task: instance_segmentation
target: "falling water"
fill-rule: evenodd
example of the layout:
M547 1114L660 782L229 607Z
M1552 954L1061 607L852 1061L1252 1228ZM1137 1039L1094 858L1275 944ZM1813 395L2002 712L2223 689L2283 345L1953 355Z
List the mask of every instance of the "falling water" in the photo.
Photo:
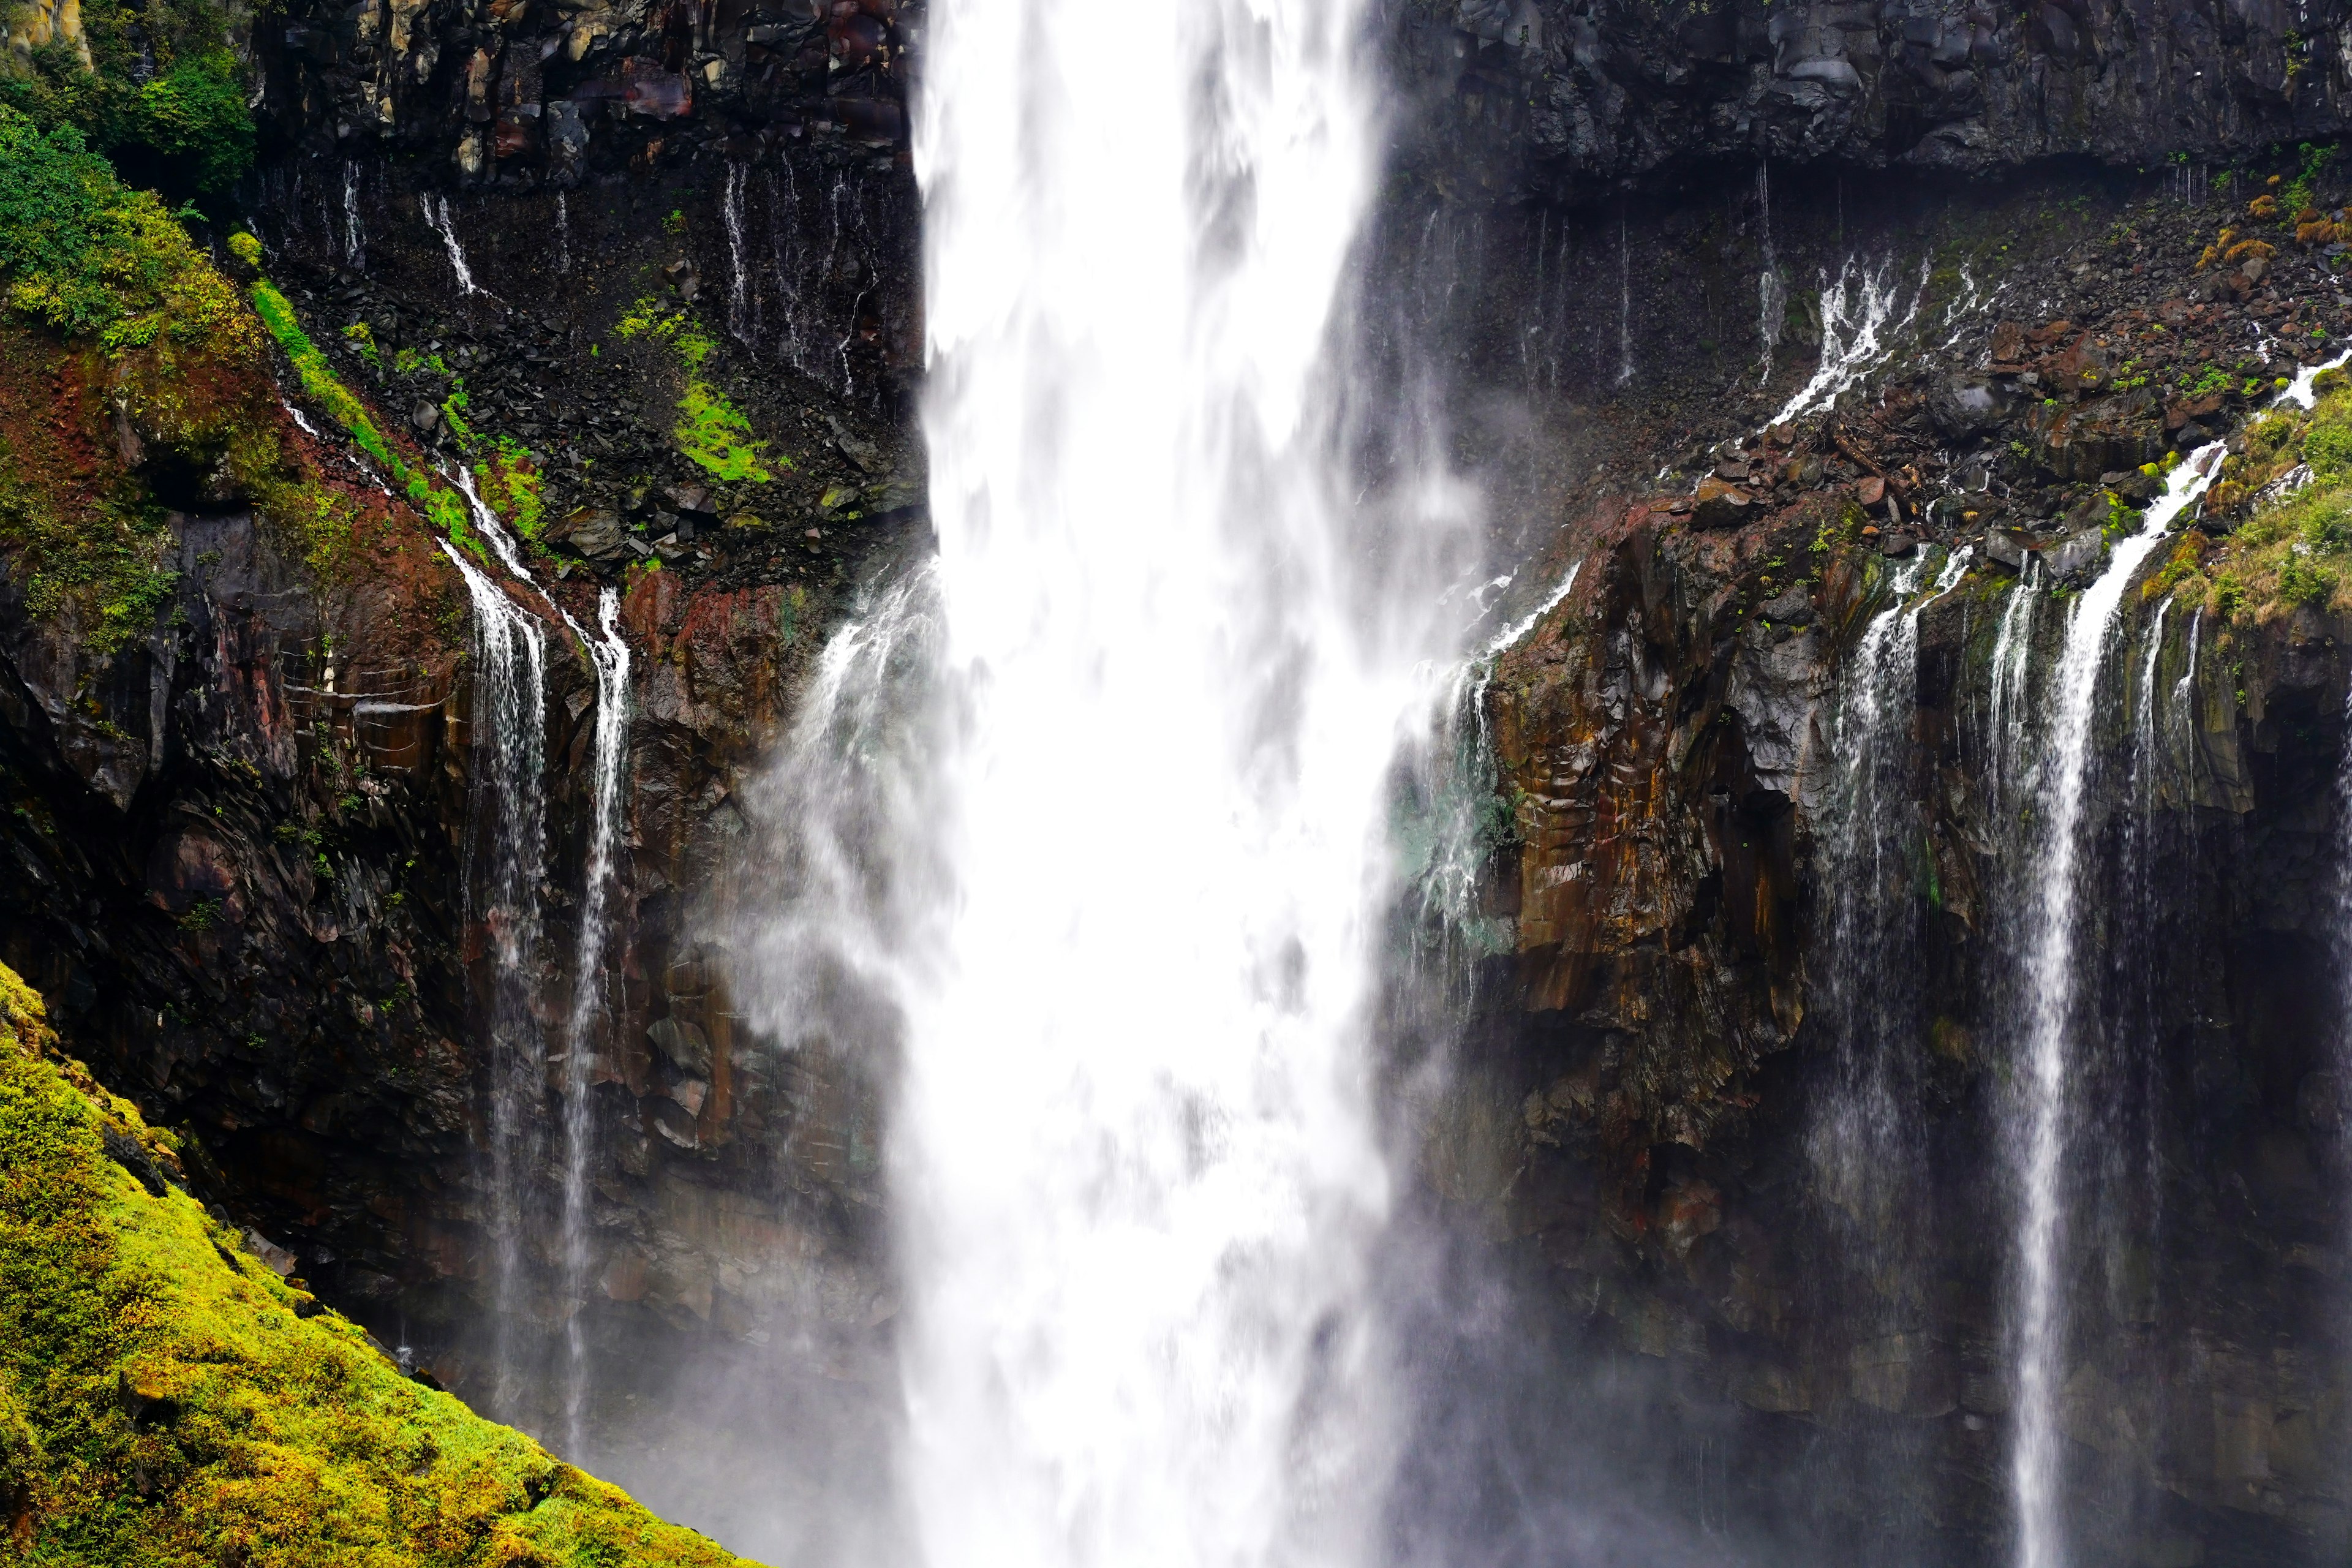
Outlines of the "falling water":
M560 190L556 195L557 270L560 275L568 275L571 270L571 250L567 195Z
M540 926L539 891L543 870L545 643L542 624L446 540L440 547L462 574L473 605L472 704L473 758L467 848L469 924L478 918L491 958L486 1016L489 1033L491 1234L502 1405L514 1400L516 1364L507 1342L519 1310L530 1181L541 1145L540 1110L545 1068L535 1005Z
M565 1440L573 1453L582 1451L588 1372L583 1323L576 1308L585 1298L591 1264L589 1186L595 1142L589 1094L598 1043L593 1036L609 1011L604 962L610 933L609 902L615 877L625 759L631 652L619 629L619 592L608 586L600 592L597 635L590 636L562 606L545 595L521 558L520 546L477 489L471 474L461 467L445 476L462 492L478 530L511 579L531 589L560 616L592 661L596 684L595 720L591 762L592 807L576 949L572 1000L564 1034L561 1257L565 1299L574 1308L565 1315L566 1370L562 1398ZM478 583L511 608L514 602L445 543L444 548L467 574L470 590ZM499 1178L501 1215L518 1216L528 1197ZM514 1093L534 1114L544 1075ZM512 1375L512 1357L502 1355L502 1373Z
M1762 366L1759 385L1770 383L1774 354L1785 327L1787 297L1786 287L1779 270L1772 232L1768 161L1759 160L1758 171L1758 192L1760 218L1763 265L1759 279L1759 336L1761 343Z
M1832 406L1838 397L1883 363L1895 351L1896 335L1908 327L1917 312L1927 276L1924 264L1919 287L1898 317L1899 289L1891 263L1868 272L1848 260L1833 280L1823 277L1820 300L1822 336L1820 360L1814 374L1768 423L1781 423Z
M2023 1019L2016 1160L2020 1203L2013 1327L2017 1384L2011 1461L2020 1568L2060 1568L2066 1557L2057 1489L2061 1465L2057 1408L2065 1324L2059 1274L2063 1202L2062 1182L2069 1128L2079 905L2086 778L2098 681L2123 595L2169 525L2210 484L2220 449L2219 443L2200 448L2171 472L2165 495L2148 510L2141 531L2116 544L2105 572L2073 605L2059 664L2051 675L2052 708L2044 737L2033 816L2041 824L2022 973Z
M744 202L744 168L740 163L729 162L722 208L729 242L730 270L729 310L729 332L740 341L749 342L750 319L749 267L745 232Z
M347 160L343 164L342 209L344 223L344 253L346 264L355 269L363 269L365 259L364 236L359 207L360 174L358 163Z
M593 804L574 970L574 988L565 1037L563 1184L562 1222L565 1298L575 1305L586 1297L591 1262L588 1202L593 1137L589 1094L596 1030L609 1014L610 994L604 967L609 922L608 905L615 879L615 849L619 842L632 653L619 628L620 595L607 586L600 592L597 638L581 638L595 667L596 716L591 760ZM566 1321L567 1373L564 1393L565 1436L570 1453L582 1452L586 1384L586 1344L580 1312L573 1310Z
M427 226L442 239L462 295L468 296L483 291L474 282L463 248L456 234L446 196L437 199L430 193L420 194L420 201Z
M1630 384L1636 374L1631 329L1630 246L1625 216L1621 206L1620 229L1621 296L1620 366L1617 382L1621 385Z
M1355 5L1097 5L1075 0L969 0L936 18L916 156L928 203L929 409L946 676L961 714L937 833L951 884L929 983L913 990L893 1153L908 1300L900 1342L909 1432L905 1478L925 1561L1004 1568L1354 1563L1371 1549L1391 1426L1365 1276L1391 1183L1370 1118L1362 1040L1378 904L1386 889L1381 793L1434 616L1404 608L1415 544L1392 595L1352 576L1373 569L1328 454L1327 353L1341 277L1373 185L1372 92L1354 71Z
M1916 1164L1916 1129L1903 1110L1916 1097L1896 1077L1908 1060L1885 1045L1916 1034L1914 975L1917 973L1917 853L1921 834L1914 777L1919 623L1926 607L1958 584L1970 556L1965 549L1946 559L1927 596L1911 598L1928 567L1926 552L1892 576L1888 605L1871 619L1842 674L1832 749L1841 762L1834 798L1826 804L1823 882L1831 900L1825 1022L1838 1048L1839 1089L1811 1143L1829 1202L1860 1234L1862 1249L1890 1267L1864 1269L1874 1281L1900 1288L1909 1283L1898 1258L1890 1261L1908 1199L1904 1184Z

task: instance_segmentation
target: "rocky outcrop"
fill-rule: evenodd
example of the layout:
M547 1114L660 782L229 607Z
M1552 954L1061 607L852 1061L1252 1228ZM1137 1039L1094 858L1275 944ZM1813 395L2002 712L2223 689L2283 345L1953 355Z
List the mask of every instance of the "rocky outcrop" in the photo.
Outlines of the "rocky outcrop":
M2332 138L2345 130L2352 63L2344 40L2277 7L2214 4L2164 10L2073 0L2008 9L1977 4L1594 5L1559 0L1412 0L1402 6L1397 53L1403 73L1433 105L1424 118L1432 165L1464 171L1488 188L1570 203L1644 188L1727 161L1985 174L2074 154L2136 170L2179 154L2200 163L2245 157L2273 144Z

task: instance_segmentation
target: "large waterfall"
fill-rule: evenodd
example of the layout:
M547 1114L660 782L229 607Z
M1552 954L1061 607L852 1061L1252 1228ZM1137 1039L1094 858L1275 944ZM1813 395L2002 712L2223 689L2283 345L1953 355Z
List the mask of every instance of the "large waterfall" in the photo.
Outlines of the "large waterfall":
M892 1155L908 1308L900 1349L908 1424L903 1480L922 1557L945 1565L1342 1563L1366 1557L1393 1426L1365 1279L1391 1185L1370 1107L1366 1011L1384 864L1381 784L1412 700L1421 640L1360 574L1328 384L1343 275L1375 177L1371 88L1358 68L1352 5L1223 0L1097 7L1064 0L967 0L938 16L917 152L929 209L929 443L950 738L940 754L939 929L905 1001L908 1034Z

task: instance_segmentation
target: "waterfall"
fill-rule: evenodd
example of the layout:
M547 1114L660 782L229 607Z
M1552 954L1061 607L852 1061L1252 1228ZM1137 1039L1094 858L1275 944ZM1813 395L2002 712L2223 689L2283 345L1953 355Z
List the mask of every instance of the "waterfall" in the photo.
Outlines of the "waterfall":
M928 205L929 437L950 742L932 757L943 799L929 826L951 888L906 1008L891 1167L908 1300L899 1341L908 1426L904 1481L924 1561L1022 1566L1354 1563L1373 1552L1394 1419L1366 1279L1391 1192L1366 1081L1372 942L1389 882L1382 787L1434 637L1417 537L1368 551L1332 442L1328 357L1344 270L1374 187L1374 94L1355 68L1355 4L1090 6L1076 0L969 0L935 16L915 154Z
M1616 383L1622 386L1631 384L1636 374L1631 329L1630 245L1625 215L1621 205L1620 225L1621 316L1620 337L1620 367Z
M462 247L456 234L446 196L436 199L430 192L419 195L425 223L443 241L462 296L484 292L475 283Z
M2165 495L2149 510L2139 532L2116 543L2106 569L2074 603L2051 683L2052 702L2036 784L2033 816L2040 825L2023 952L2021 1043L2015 1090L2019 1104L2013 1159L2020 1198L2012 1321L2016 1390L2011 1481L2017 1518L2019 1568L2060 1568L2068 1556L2061 1516L2058 1404L2066 1335L2060 1265L2073 1071L2084 811L2096 691L2124 594L2174 519L2198 500L2218 469L2218 443L2201 448L2171 472Z
M556 195L557 271L560 275L568 275L571 270L571 241L566 193L560 191Z
M565 608L547 596L526 566L512 535L479 494L470 473L462 467L443 476L463 494L478 531L513 581L526 586L555 610L589 658L596 681L595 721L591 760L591 816L573 969L573 993L563 1040L560 1256L565 1303L565 1374L561 1395L564 1436L570 1452L583 1452L588 1371L584 1331L578 1310L586 1299L591 1264L589 1198L591 1166L596 1142L590 1094L598 1026L608 1015L604 958L610 935L609 902L615 877L625 766L631 653L619 627L620 595L614 587L600 590L597 634L592 637ZM481 622L485 591L531 627L534 668L541 658L538 622L444 541L443 549L466 574ZM518 1116L530 1119L524 1147L538 1150L538 1101L545 1092L544 1065L534 1067L529 1085L513 1085ZM499 1223L515 1223L530 1203L530 1194L505 1174L497 1174ZM534 763L529 790L534 822L543 814L543 784ZM501 1352L501 1375L514 1375L513 1358ZM520 1258L501 1249L502 1266L510 1271ZM543 698L543 679L535 677L536 702ZM501 1291L510 1291L510 1274L502 1274ZM535 900L538 874L530 879Z
M1759 279L1759 333L1762 361L1759 386L1769 384L1772 374L1774 354L1785 328L1787 292L1778 266L1772 233L1768 160L1759 160L1758 170L1758 195L1760 215L1762 268Z
M1871 618L1841 677L1832 746L1842 763L1824 816L1822 885L1830 897L1823 1019L1837 1050L1837 1088L1808 1148L1829 1205L1856 1235L1857 1274L1883 1290L1911 1288L1902 1233L1922 1154L1908 1107L1916 1103L1906 1054L1887 1049L1887 1043L1915 1036L1923 822L1917 806L1913 730L1916 709L1919 621L1927 606L1958 585L1971 554L1966 549L1946 557L1927 595L1913 600L1930 563L1927 552L1895 572L1887 587L1889 604Z
M539 1163L545 1064L536 1010L540 929L539 891L543 871L545 644L542 625L446 541L439 542L466 584L473 606L472 771L467 846L468 925L478 918L488 940L490 966L486 1013L489 1049L490 1228L501 1403L510 1405L518 1393L509 1325L524 1306L520 1294L532 1181Z
M587 1297L591 1267L589 1194L594 1133L589 1093L597 1028L610 1014L604 963L621 816L631 663L630 648L619 631L619 590L607 586L599 593L598 637L581 639L593 664L596 684L595 726L591 760L593 802L565 1051L562 1235L565 1300L574 1307L566 1319L565 1437L569 1453L583 1452L587 1346L578 1307Z
M355 161L346 160L343 164L342 211L344 221L344 258L347 265L355 269L363 269L365 258L364 235L359 207L359 166Z
M1918 288L1898 317L1899 289L1890 262L1871 272L1848 260L1834 279L1823 276L1819 298L1822 336L1819 363L1813 374L1767 424L1781 424L1831 407L1842 395L1883 363L1895 352L1895 339L1916 318L1929 274L1929 263L1923 263Z
M749 343L750 321L749 268L745 234L744 200L744 168L740 163L729 162L721 210L729 241L730 277L729 302L729 331L736 340Z

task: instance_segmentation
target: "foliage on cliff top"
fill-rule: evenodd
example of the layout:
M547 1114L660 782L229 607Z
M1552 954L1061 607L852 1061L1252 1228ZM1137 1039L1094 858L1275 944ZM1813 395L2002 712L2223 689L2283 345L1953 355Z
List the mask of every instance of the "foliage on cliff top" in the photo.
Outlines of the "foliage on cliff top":
M2234 531L2217 542L2193 531L2184 532L2142 591L2150 599L2170 595L2210 608L2230 621L2252 623L2301 607L2352 608L2352 389L2340 373L2321 377L2317 404L2308 414L2289 406L2268 412L2246 426L2242 451L2227 459L2221 479L2208 491L2204 509L2210 517L2244 519Z
M183 194L225 190L251 167L256 150L256 131L246 101L245 72L230 45L231 19L221 0L79 0L79 37L56 36L31 48L0 53L0 101L45 128L73 127L134 181ZM0 0L0 13L20 37L27 36L25 0Z
M0 270L7 273L6 302L70 336L94 336L112 353L147 345L163 336L221 352L258 348L250 320L238 307L234 292L152 195L125 188L106 161L88 150L79 132L68 127L43 131L23 114L0 105Z
M190 1568L234 1562L253 1568L734 1568L740 1561L693 1532L660 1522L614 1489L556 1461L527 1437L474 1416L457 1399L404 1379L361 1331L272 1273L165 1177L173 1168L171 1142L50 1048L37 995L0 966L0 1563Z

